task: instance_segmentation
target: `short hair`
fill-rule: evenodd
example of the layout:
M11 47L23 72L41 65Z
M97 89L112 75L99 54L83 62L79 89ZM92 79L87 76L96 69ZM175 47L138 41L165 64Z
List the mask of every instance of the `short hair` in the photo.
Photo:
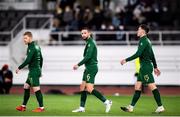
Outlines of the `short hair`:
M146 35L149 31L149 27L145 24L142 24L138 27L141 27L146 33Z
M26 35L30 37L32 37L32 33L30 31L26 31L24 34L24 37Z
M89 28L88 27L84 27L80 29L82 30L80 31L84 30L88 30L86 31L91 32Z
M90 33L90 37L94 37L93 36L90 29L88 27L84 27L80 29L82 30L80 31L85 30L86 30Z

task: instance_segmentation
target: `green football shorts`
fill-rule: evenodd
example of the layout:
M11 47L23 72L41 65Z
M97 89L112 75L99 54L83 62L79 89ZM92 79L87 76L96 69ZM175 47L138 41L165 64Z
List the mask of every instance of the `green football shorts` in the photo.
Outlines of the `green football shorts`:
M28 75L28 77L26 81L26 83L33 87L40 86L40 82L39 79L41 75L41 71L40 73L37 69L37 71L30 71Z
M140 70L137 81L140 81L144 84L154 83L154 78L152 73L153 71L153 67L151 66L144 66L140 68Z
M98 69L97 65L91 65L93 66L86 67L85 71L84 69L83 77L83 81L86 81L84 82L89 83L94 84L95 80L95 77L98 71Z

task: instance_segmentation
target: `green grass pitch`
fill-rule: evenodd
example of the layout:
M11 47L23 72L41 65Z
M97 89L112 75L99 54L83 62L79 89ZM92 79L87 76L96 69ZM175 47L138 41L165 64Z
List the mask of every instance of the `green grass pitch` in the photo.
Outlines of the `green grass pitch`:
M93 96L92 95L88 95L87 99L86 108L86 112L84 113L72 113L71 111L79 106L80 95L69 96L59 95L44 95L44 98L45 112L39 113L34 113L33 114L32 109L36 108L38 104L34 95L31 95L31 97L29 101L27 106L27 110L24 112L19 112L15 110L16 106L21 104L23 96L24 95L0 95L0 116L140 116L144 115L145 116L175 116L180 116L180 96L162 96L162 99L164 106L166 110L164 113L158 114L153 113L156 108L156 104L154 98L151 96L142 96L137 104L135 109L133 113L127 113L120 110L120 106L126 106L131 100L131 96L107 96L107 98L112 100L113 102L112 108L110 112L109 113L105 113L105 106L97 99Z

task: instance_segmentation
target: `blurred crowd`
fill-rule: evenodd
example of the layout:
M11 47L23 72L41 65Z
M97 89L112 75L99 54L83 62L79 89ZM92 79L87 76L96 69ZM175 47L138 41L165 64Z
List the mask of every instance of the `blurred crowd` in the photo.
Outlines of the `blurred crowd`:
M153 30L180 30L180 15L180 0L41 0L39 7L42 7L38 10L13 10L7 11L5 10L0 12L0 31L8 31L12 30L25 15L30 14L53 14L53 24L50 37L50 44L56 43L56 41L61 40L69 41L78 39L79 37L76 35L65 33L59 35L55 32L64 31L79 31L83 27L88 27L90 30L95 31L135 31L138 25L143 23L148 25ZM36 29L42 27L46 23L47 19L45 18L27 18L26 23L27 28L32 29ZM96 38L98 40L125 40L125 35L123 34L99 35L97 33ZM10 41L10 35L0 35L0 41ZM27 0L16 0L20 2L24 1L27 2ZM166 35L167 39L170 38ZM176 35L173 39L177 38Z
M127 25L128 26L136 26L143 23L150 25L156 29L160 26L178 26L179 24L179 15L175 15L179 12L177 3L178 1L173 2L170 0L89 0L82 0L69 0L48 0L47 5L47 9L49 10L55 10L53 23L53 27L54 27L53 31L68 31L66 30L74 31L79 30L83 27L88 27L93 30L113 31L116 30L126 30ZM53 4L54 2L55 8L56 9L54 9Z

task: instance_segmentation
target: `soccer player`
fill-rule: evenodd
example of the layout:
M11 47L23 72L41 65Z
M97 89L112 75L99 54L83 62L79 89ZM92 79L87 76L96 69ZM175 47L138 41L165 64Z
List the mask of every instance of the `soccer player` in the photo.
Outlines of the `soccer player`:
M75 70L77 70L81 65L85 65L85 68L81 85L80 86L81 97L80 100L80 106L79 108L72 111L73 112L85 112L85 105L87 96L87 92L94 95L95 96L105 104L106 108L105 112L108 113L110 111L112 103L112 101L108 100L98 91L94 88L95 77L98 71L98 67L97 52L97 47L95 42L91 36L91 33L88 28L83 28L81 31L81 33L82 39L86 41L86 45L84 51L83 57L84 55L84 57L79 63L74 65L73 68Z
M41 71L43 63L42 53L41 52L41 48L33 41L32 40L33 37L31 32L25 32L23 36L23 38L25 45L28 45L27 52L27 56L24 62L16 69L16 73L18 74L21 69L28 65L29 72L28 77L24 85L24 96L22 105L16 107L16 110L21 111L25 111L26 109L26 105L29 99L30 95L30 87L32 87L32 88L35 93L37 100L39 104L39 107L31 111L36 112L42 112L44 111L43 102L43 97L40 88L40 84L39 79L41 76Z
M140 97L141 93L142 82L143 84L147 84L148 87L152 92L154 96L156 102L158 106L156 110L155 111L156 113L160 113L164 111L166 111L165 110L162 104L160 94L158 90L154 81L154 78L152 72L154 66L154 71L155 75L159 76L160 75L160 71L157 66L156 61L152 47L152 45L148 37L147 36L149 29L147 25L143 24L141 25L140 25L137 32L137 36L141 38L140 39L137 52L133 55L132 56L125 59L121 60L121 65L125 64L125 63L135 59L138 57L140 58L140 69L137 81L135 85L135 92L133 98L131 102L131 104L126 107L121 107L122 110L126 112L133 112L134 107Z

